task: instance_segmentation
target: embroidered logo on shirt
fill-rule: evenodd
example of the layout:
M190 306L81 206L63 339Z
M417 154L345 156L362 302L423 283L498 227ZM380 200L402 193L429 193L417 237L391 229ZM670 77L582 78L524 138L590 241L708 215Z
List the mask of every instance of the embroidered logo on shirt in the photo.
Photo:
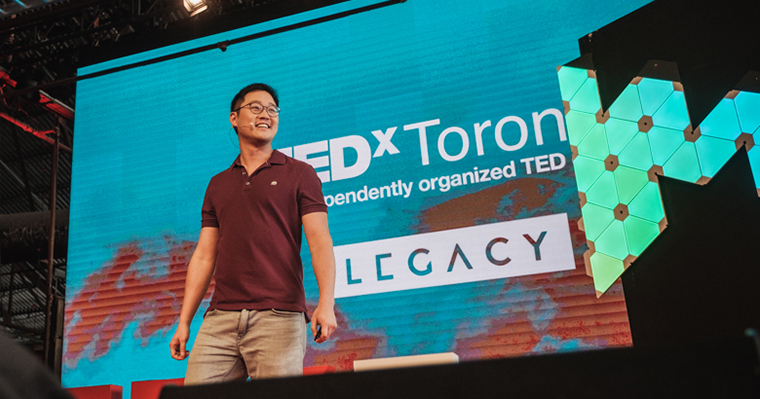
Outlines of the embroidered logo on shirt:
M269 184L273 185L277 185L277 181L273 181Z

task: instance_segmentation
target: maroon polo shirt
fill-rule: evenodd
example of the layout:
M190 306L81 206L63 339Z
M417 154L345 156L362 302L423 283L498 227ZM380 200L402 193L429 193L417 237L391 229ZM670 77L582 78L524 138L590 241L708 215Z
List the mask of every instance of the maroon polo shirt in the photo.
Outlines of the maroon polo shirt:
M217 227L219 231L218 251L214 276L216 285L209 309L234 310L248 309L252 310L275 309L306 312L303 282L303 270L300 254L302 231L301 217L309 213L327 211L321 188L321 183L314 169L306 163L290 158L275 150L267 161L249 176L238 157L230 168L223 171L212 178L207 188L202 210L202 227Z

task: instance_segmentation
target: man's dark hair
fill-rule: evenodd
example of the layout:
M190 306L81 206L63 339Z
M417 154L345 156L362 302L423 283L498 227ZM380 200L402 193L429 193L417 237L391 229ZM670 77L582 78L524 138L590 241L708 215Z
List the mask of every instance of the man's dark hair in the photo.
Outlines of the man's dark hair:
M258 91L264 91L270 94L274 100L276 106L279 106L279 101L278 96L275 90L270 86L266 84L262 83L254 83L245 87L239 91L233 99L231 105L231 112L233 112L244 104L242 104L246 95L251 92Z

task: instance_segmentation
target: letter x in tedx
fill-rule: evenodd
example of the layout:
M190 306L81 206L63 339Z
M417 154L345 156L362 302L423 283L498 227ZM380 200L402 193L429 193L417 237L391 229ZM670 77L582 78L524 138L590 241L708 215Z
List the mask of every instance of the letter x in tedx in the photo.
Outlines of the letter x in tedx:
M390 154L397 154L400 152L395 145L391 144L391 140L397 128L398 127L391 127L384 132L381 130L375 130L371 132L375 136L379 142L379 144L373 156L374 157L379 157L383 155L386 151Z

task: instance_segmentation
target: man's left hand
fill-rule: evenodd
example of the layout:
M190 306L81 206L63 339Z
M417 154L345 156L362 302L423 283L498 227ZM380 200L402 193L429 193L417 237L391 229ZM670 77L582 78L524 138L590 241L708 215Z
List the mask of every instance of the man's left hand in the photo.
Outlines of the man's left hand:
M333 306L319 304L312 315L311 326L311 330L314 337L317 335L317 325L321 326L321 336L315 341L318 343L326 342L337 328L337 323L334 311Z

